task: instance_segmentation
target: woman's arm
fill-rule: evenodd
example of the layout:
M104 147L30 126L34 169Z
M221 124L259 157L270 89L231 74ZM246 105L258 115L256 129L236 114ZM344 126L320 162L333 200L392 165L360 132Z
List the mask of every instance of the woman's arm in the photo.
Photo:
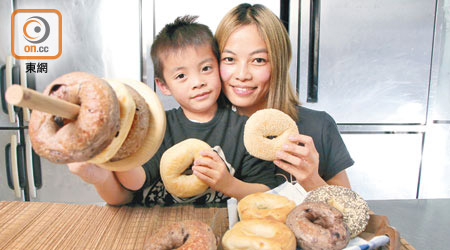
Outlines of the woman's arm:
M320 177L318 172L319 164L319 155L314 145L313 139L307 135L296 134L289 138L292 144L287 144L283 146L283 150L276 152L279 159L274 161L277 166L294 176L299 184L307 191L309 191L321 186L329 184L330 185L338 185L350 188L350 182L344 169L326 182Z
M336 185L345 187L350 188L351 188L350 182L347 175L345 170L343 170L341 171L333 177L327 181L327 184L332 185Z

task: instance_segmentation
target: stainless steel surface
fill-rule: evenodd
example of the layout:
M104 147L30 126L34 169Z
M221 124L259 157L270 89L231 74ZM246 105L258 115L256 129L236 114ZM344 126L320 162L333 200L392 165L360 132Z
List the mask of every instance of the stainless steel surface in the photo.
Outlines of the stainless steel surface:
M11 38L10 25L10 16L13 11L12 6L12 1L2 0L4 1L0 1L0 38L1 36L0 45L0 66L5 66L7 62L7 58L11 53L11 49L10 42ZM11 126L10 120L7 114L5 114L0 109L0 127L7 127Z
M42 187L37 190L37 197L29 199L32 201L55 202L69 203L86 204L91 204L104 202L97 193L94 186L86 183L80 178L69 171L67 166L52 163L41 157L42 175Z
M384 124L374 125L370 124L358 125L352 125L338 124L338 128L341 133L387 133L391 134L400 133L421 133L425 132L427 127L424 125L388 125Z
M450 155L450 18L450 0L424 1L414 0L322 1L321 15L319 75L319 102L315 104L305 103L308 72L310 0L290 1L290 36L294 53L290 72L292 80L299 88L300 100L305 106L329 112L336 119L350 153L356 162L348 171L352 186L367 199L401 199L450 197ZM55 60L37 60L48 63L48 73L35 74L37 87L40 91L55 78L67 72L78 71L90 72L101 77L143 79L153 88L153 68L149 53L154 36L167 23L182 15L200 15L199 22L207 24L213 32L224 14L242 1L193 1L171 0L96 1L78 0L63 1L51 0L45 1L15 0L16 8L56 8L63 14L63 51L61 57ZM61 202L92 203L101 201L94 189L69 172L66 166L53 164L42 159L43 188L37 190L37 198L32 200ZM4 0L0 2L0 24L0 42L0 65L5 64L5 57L10 54L10 17L12 1ZM0 199L14 200L14 194L5 183L4 154L0 153ZM10 123L7 115L2 113L0 117L0 132L0 137L9 142L10 135L19 125L18 121ZM280 1L255 1L246 2L263 4L270 8L278 15L280 11ZM156 89L166 109L179 106L173 98L164 96ZM433 44L433 30L436 3L437 11ZM16 60L16 65L24 65L24 60ZM25 76L23 69L20 75L23 83ZM1 140L0 149L7 143ZM30 188L29 195L33 196L34 191ZM26 140L19 138L21 143Z
M288 30L292 48L292 57L290 67L290 77L294 91L297 89L298 65L298 58L299 40L300 6L300 2L301 1L297 0L290 1L289 26L289 30Z
M15 59L11 56L6 56L5 75L5 89L9 88L13 83L13 68L15 64ZM15 124L17 121L17 115L14 109L14 106L8 103L6 105L10 124L9 125Z
M430 125L425 137L423 161L419 191L419 198L450 198L450 181L449 183L450 173L450 124L433 124Z
M17 8L55 8L61 12L63 22L62 31L63 51L60 58L46 61L48 65L48 74L35 74L37 90L41 91L52 81L57 77L68 72L79 71L88 72L104 78L127 78L139 80L141 76L140 59L140 36L139 1L55 1L23 1L17 1ZM92 185L86 183L69 171L66 165L58 165L41 158L42 186L37 192L36 198L33 198L33 189L31 185L30 195L32 201L66 202L73 203L94 203L102 201Z
M306 89L308 78L308 56L310 43L309 39L310 25L310 2L313 0L300 0L300 19L298 36L299 36L298 52L297 67L298 65L297 78L297 84L296 88L299 92L297 93L300 101L303 106L306 101Z
M140 80L140 64L139 1L121 1L117 0L111 1L102 0L98 1L77 0L67 1L50 0L46 1L18 0L15 8L53 8L59 10L62 15L62 55L56 60L38 60L48 63L48 73L35 74L37 90L41 91L52 81L62 74L77 71L92 73L100 77L113 78L128 78Z
M422 200L392 200L386 201L378 200L368 201L369 206L376 214L388 216L390 225L396 228L399 232L401 237L405 239L409 243L418 250L425 250L449 249L448 242L448 233L450 230L450 217L448 213L450 205L450 199L426 199Z
M11 54L11 49L10 42L11 38L10 25L10 18L12 11L13 13L12 6L12 2L4 0L0 2L0 38L1 36L0 45L0 67L6 65L6 61L7 57ZM8 127L12 126L9 120L8 114L6 114L0 110L0 127Z
M21 70L20 73L20 85L26 88L28 88L28 79L27 75L26 70ZM22 108L23 112L23 121L28 123L30 121L31 111L29 108ZM22 69L26 69L26 64L30 61L24 60L20 60L20 68Z
M13 187L16 198L21 198L23 197L22 192L22 188L20 187L19 176L19 171L18 156L17 152L18 144L18 137L15 133L10 136L10 164L11 170L10 168L13 185Z
M322 1L321 5L319 61L319 77L318 103L306 103L306 76L300 76L300 99L306 107L327 111L335 118L338 123L379 123L425 124L432 48L435 1L385 0L376 0L362 1L344 0L346 1ZM305 74L306 59L301 58L300 63L300 75ZM301 30L301 43L308 37L309 30ZM302 43L299 57L308 56ZM302 14L308 10L308 6L302 6ZM302 27L308 23L302 16Z
M435 31L435 39L433 53L432 70L430 87L429 116L428 114L429 122L442 123L446 123L450 124L450 0L439 0L438 4Z
M365 199L371 200L378 199L412 199L416 198L419 175L423 133L409 134L410 133L391 134L363 134L343 134L342 136L347 147L351 155L355 162L353 166L347 169L347 173L349 177L352 188L357 192Z
M155 13L154 19L151 22L148 17L144 17L143 30L154 30L153 38L167 23L173 22L177 16L191 15L200 16L197 20L199 22L207 25L211 30L214 33L223 16L230 10L242 2L238 0L220 1L199 0L195 1L171 0L154 0L154 11L153 6L149 3L143 3L143 17L149 13ZM147 49L147 57L145 60L147 73L146 77L148 85L153 85L153 66L149 62L151 61L149 49L153 40L148 39L153 36L147 33L143 37L148 40L144 41L145 48ZM280 12L280 1L260 0L252 0L244 2L252 4L262 4L269 8L278 16ZM156 91L165 109L171 109L179 106L177 102L170 96L165 96L156 87Z
M11 137L15 136L17 140L18 130L0 130L0 200L12 200L23 201L24 199L23 190L20 189L20 187L17 187L18 183L14 184L10 178L12 184L16 186L16 190L12 189L8 186L8 180L6 167L6 157L11 157L12 151L7 155L6 146L9 144L11 148L14 146L11 143ZM17 169L13 171L17 172Z
M141 67L140 0L128 1L86 1L82 0L62 1L53 0L49 1L16 0L15 9L56 9L62 13L62 55L56 60L38 60L32 62L46 62L48 66L48 73L34 73L37 91L41 91L52 81L59 76L69 72L78 71L89 72L100 77L141 79ZM33 184L33 175L30 146L25 144L26 138L20 138L20 133L17 132L20 146L25 147L26 167L27 178L29 185L25 193L34 201L65 202L74 203L97 203L102 201L96 192L94 187L82 181L79 177L71 174L66 165L53 164L41 157L42 186L39 190ZM7 31L9 36L10 14L1 15L2 25L4 16L8 17L1 27L8 27ZM22 84L27 84L26 80L25 67L21 67L20 78ZM1 49L10 44L9 40L1 42ZM11 190L2 186L0 191L2 194ZM2 185L7 184L5 178L0 179ZM24 65L24 61L17 61L16 65ZM11 197L4 197L9 200L15 199ZM18 124L14 124L7 127L18 126ZM27 125L26 118L23 125ZM24 133L27 137L27 129ZM4 164L3 158L0 164ZM10 54L7 50L5 53Z
M25 136L25 148L26 168L26 173L27 177L28 187L30 198L36 198L37 196L37 188L35 184L34 166L32 156L33 158L33 154L31 141L30 137L27 132L24 136Z
M427 130L425 138L423 160L420 185L419 190L419 198L450 198L450 184L448 180L450 177L450 81L450 0L438 1L435 35L435 43L433 53L433 64L431 77L429 106Z
M0 2L0 34L1 40L0 45L1 43L0 50L0 65L4 65L5 63L5 58L6 56L11 54L11 50L10 41L11 37L10 26L10 18L12 11L13 13L12 5L12 1L10 0L3 0L1 1Z

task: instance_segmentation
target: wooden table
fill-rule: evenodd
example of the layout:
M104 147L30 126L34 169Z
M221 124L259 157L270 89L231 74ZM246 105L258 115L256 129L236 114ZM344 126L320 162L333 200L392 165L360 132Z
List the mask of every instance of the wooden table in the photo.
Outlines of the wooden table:
M151 209L142 207L121 207L49 203L35 202L4 202L0 203L0 249L126 249L142 249L147 238L163 226L181 220L195 219L205 222L213 228L216 235L222 235L227 230L228 224L226 217L226 208L195 208L191 206L161 207L157 206Z
M163 226L177 221L193 219L203 221L211 226L216 236L221 237L228 228L228 218L226 208L195 208L191 206L162 207L156 206L152 208L138 207L121 207L33 202L19 202L1 201L0 206L0 249L130 249L142 249L150 236ZM365 237L372 237L376 234L385 234L390 227L385 227L387 222L384 216L372 215L369 225L364 233ZM414 249L404 241L398 241L397 249ZM398 233L394 229L391 233ZM395 249L391 245L390 249Z

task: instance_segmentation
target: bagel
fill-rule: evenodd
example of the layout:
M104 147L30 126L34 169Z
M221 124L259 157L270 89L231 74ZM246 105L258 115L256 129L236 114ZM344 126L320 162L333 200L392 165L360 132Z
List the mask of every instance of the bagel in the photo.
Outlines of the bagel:
M244 197L244 198L239 201L238 206L238 210L239 216L241 220L258 219L273 219L285 223L287 216L291 210L295 207L295 203L284 196L268 193L254 193Z
M129 131L132 125L134 116L135 115L136 105L131 95L127 89L125 85L120 82L112 80L106 80L109 84L114 90L119 101L120 109L120 128L118 132L115 136L111 143L103 151L92 158L88 162L96 164L103 163L109 161L117 152L121 147L123 143L127 137Z
M222 245L225 250L256 249L267 250L296 250L296 241L293 232L283 223L273 220L245 220L237 223L229 230L224 235L222 239Z
M61 76L48 85L43 92L46 95L62 99L66 101L80 105L80 110L76 120L72 121L64 120L63 123L57 121L53 115L35 110L33 110L31 116L29 124L29 134L34 151L41 156L55 163L66 163L86 161L98 154L110 144L120 128L120 110L116 95L114 91L107 82L90 74L80 72L76 72Z
M273 161L277 159L276 152L281 149L284 144L291 143L288 138L292 134L298 133L298 127L293 119L282 111L275 109L263 109L252 114L246 122L244 130L244 144L247 151L253 156L268 161Z
M112 161L117 161L128 157L137 151L141 146L144 141L145 137L141 135L147 135L149 127L150 111L149 107L144 98L140 96L135 89L125 84L128 91L131 95L134 101L136 108L135 114L132 123L132 125L125 140L122 144L120 148L111 160Z
M350 234L343 220L343 216L341 212L335 208L323 202L303 202L291 211L286 220L286 224L293 232L297 240L298 245L304 250L317 250L322 249L337 250L346 247L350 239Z
M200 151L211 149L211 147L205 142L198 139L191 138L180 142L174 145L163 153L160 163L160 175L165 187L168 192L175 196L183 198L191 197L202 193L208 189L208 185L203 182L196 176L192 174L188 175L183 174L192 164L196 158L200 158Z
M155 234L150 237L145 245L144 249L153 250L173 249L184 250L213 250L217 249L216 238L210 227L202 222L193 220L191 221L185 221L171 224L162 228Z
M144 138L141 145L138 150L127 157L119 160L96 164L101 167L113 171L126 171L144 164L155 154L162 142L164 137L166 126L166 120L164 108L156 94L152 89L145 84L139 81L128 79L116 79L116 81L121 82L132 88L143 97L149 109L150 113L148 124L148 130L146 135L142 134L140 135Z
M370 216L369 213L369 208L367 203L360 195L348 188L340 186L330 185L326 185L313 190L308 193L304 201L305 202L324 202L338 209L343 214L344 222L347 225L351 235L351 239L355 237L365 230Z
M29 125L29 133L33 147L37 154L55 163L66 163L88 161L106 169L114 171L125 171L143 164L151 158L159 147L163 139L166 125L165 112L160 101L152 89L142 82L126 79L101 79L89 74L81 72L74 72L59 77L45 89L44 94L80 105L80 112L75 120L61 119L50 114L33 110Z

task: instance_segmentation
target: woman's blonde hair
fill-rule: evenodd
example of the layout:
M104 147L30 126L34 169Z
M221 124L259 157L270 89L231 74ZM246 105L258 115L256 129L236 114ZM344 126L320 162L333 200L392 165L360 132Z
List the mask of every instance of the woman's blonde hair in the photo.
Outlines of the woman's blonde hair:
M227 13L218 26L215 35L219 48L221 54L229 37L236 29L245 25L255 24L268 49L268 55L272 70L268 95L268 101L267 108L273 108L281 110L290 116L295 120L298 120L296 108L299 103L298 99L292 88L291 81L289 75L289 66L292 54L289 36L284 26L278 17L270 10L264 6L259 4L252 5L248 4L240 4Z

